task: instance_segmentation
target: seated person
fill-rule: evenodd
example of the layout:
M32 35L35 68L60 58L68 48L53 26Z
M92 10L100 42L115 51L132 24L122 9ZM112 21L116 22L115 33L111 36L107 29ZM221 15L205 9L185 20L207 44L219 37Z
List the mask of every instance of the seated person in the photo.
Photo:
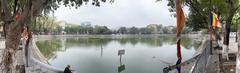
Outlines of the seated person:
M70 70L70 65L67 65L67 66L64 71L63 73L73 73L71 69Z

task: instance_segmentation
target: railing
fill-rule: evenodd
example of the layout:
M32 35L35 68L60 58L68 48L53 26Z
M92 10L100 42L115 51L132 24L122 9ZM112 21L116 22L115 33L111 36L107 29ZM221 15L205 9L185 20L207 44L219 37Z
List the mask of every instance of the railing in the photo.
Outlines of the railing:
M185 61L178 65L182 67L185 66L185 67L190 66L191 66L189 70L189 67L186 69L185 69L183 73L204 73L207 63L208 59L210 55L210 44L209 40L205 39L204 40L203 38L202 43L199 47L198 50L197 50L192 58ZM163 73L168 73L173 70L176 69L177 66L175 65L173 65L171 66L166 67L163 69ZM190 65L188 64L193 63Z
M210 54L210 42L209 41L205 42L208 44L206 46L200 55L199 56L199 57L192 68L189 73L205 73L206 72L206 68Z

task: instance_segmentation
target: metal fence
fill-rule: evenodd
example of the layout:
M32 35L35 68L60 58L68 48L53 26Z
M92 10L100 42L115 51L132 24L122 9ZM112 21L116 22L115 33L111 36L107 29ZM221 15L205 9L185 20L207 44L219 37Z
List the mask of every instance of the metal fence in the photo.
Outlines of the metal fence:
M192 68L189 73L205 73L206 69L206 65L207 65L210 54L210 42L209 41L205 42L208 44L206 46L200 55L199 56L199 57Z

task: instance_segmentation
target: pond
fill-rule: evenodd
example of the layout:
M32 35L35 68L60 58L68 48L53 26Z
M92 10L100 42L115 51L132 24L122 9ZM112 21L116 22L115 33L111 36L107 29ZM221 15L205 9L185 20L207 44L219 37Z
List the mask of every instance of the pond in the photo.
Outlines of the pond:
M176 41L175 37L166 37L161 36L157 37L140 37L108 38L102 38L94 37L96 38L84 37L70 37L54 38L46 40L38 40L37 44L40 50L43 54L48 60L50 64L56 67L63 69L69 64L75 70L79 73L162 73L162 69L167 66L175 64L177 59L176 52ZM191 38L187 38L187 37L182 39L182 51L183 61L191 58L195 52L195 51L199 46L200 42L196 42ZM118 51L124 49L125 51L122 56L118 55Z

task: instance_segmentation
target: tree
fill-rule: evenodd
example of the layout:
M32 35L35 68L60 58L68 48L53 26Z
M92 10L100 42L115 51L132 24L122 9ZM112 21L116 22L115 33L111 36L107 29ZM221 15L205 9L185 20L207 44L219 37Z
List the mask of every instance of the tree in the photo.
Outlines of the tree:
M192 16L190 15L191 18L188 19L196 18L195 19L193 20L198 22L199 23L194 26L196 26L196 25L200 26L204 26L204 28L206 28L205 26L209 26L209 28L213 28L208 25L209 23L210 25L209 17L207 16L211 13L209 12L215 12L220 17L220 21L226 21L225 29L223 46L223 50L228 48L229 42L229 38L230 28L232 24L233 16L237 13L235 12L239 11L239 7L240 5L239 0L225 0L221 1L215 0L181 0L183 4L184 5L190 7L190 13L194 13L195 12L194 16ZM175 0L168 0L169 11L171 12L175 12ZM199 19L200 20L195 20L197 18L194 17L198 17ZM199 27L194 27L194 28L198 28ZM190 25L192 24L187 24ZM156 0L158 1L160 0Z
M125 27L121 27L118 29L118 33L122 34L126 34L127 32L127 28Z
M31 37L31 31L29 28L31 28L32 21L36 19L36 17L42 14L49 14L49 12L54 10L57 9L59 4L62 4L66 6L75 7L80 7L82 4L87 3L90 1L88 0L1 0L0 3L0 7L1 13L0 11L1 16L0 17L0 21L3 22L4 29L5 35L6 41L5 39L6 45L6 49L4 49L3 60L2 58L1 67L3 73L13 73L17 72L16 67L16 63L15 54L19 45L22 31L24 28L25 27L29 29L28 31L29 37L28 41L27 39L27 45L25 46L28 46L29 40ZM92 5L96 6L100 6L100 0L93 0L92 3ZM101 0L102 2L106 2L106 0ZM113 2L112 0L110 1Z
M37 18L33 23L32 28L31 30L34 31L32 32L36 34L40 32L49 33L53 33L53 30L54 32L59 25L58 26L54 17L46 16L40 16L38 17Z
M139 31L141 34L151 34L152 32L153 31L149 28L140 28Z
M169 29L165 27L162 29L162 30L164 34L168 34L169 33Z
M110 29L109 29L105 26L95 26L93 29L93 33L96 34L110 34L111 33Z
M138 28L134 27L132 27L129 29L129 33L132 34L138 34L139 32Z
M204 21L204 20L201 19L203 18L199 18L197 12L193 11L195 10L191 10L192 9L191 7L190 10L191 11L188 16L187 18L186 16L186 26L193 29L193 31L198 31L202 29L204 29L208 27ZM203 24L205 25L202 25Z
M91 24L87 24L86 26L86 30L87 34L91 34L93 31L93 26L92 28Z

